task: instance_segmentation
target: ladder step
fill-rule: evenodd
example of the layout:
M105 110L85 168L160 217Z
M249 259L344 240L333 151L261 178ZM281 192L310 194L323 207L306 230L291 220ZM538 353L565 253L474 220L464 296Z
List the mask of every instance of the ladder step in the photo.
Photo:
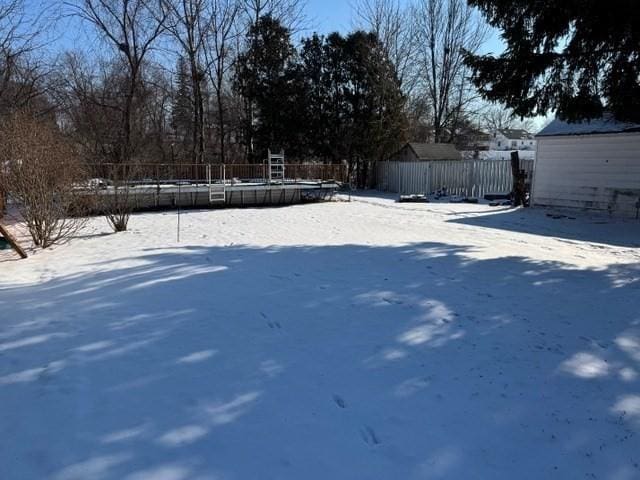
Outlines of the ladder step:
M209 193L210 203L219 202L226 202L226 189L224 184L211 184L209 189Z

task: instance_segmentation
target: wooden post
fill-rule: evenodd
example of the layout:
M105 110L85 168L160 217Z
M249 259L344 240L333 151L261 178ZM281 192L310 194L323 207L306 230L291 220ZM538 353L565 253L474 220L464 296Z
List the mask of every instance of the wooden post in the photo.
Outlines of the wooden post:
M6 195L1 185L0 186L0 219L4 216L5 210L5 206L6 202L5 199Z
M27 255L26 251L21 247L17 241L4 226L0 222L0 233L9 243L12 247L18 254L21 258L26 259Z
M515 206L525 205L526 201L526 187L525 180L526 174L520 168L519 154L516 150L511 153L511 163L513 180L512 197L512 205Z

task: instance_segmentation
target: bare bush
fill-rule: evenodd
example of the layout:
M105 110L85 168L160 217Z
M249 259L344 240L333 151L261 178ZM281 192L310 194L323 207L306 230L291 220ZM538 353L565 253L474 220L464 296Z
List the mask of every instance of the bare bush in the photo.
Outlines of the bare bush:
M129 220L132 213L135 200L135 193L133 189L133 185L137 172L136 164L109 164L104 166L106 169L106 177L110 185L107 194L100 196L100 207L109 224L115 232L121 232L127 230Z
M26 224L35 245L42 248L47 248L54 244L63 243L72 237L84 223L84 204L89 197L81 186L86 178L84 169L72 146L63 136L53 122L38 121L24 114L16 114L4 123L0 131L2 149L0 153L0 164L6 167L6 174L2 176L3 189L13 198Z

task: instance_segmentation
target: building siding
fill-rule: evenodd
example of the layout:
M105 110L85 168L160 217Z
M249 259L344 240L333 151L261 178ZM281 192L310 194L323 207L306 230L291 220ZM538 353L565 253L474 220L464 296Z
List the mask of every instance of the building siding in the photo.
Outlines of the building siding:
M600 210L621 216L634 216L636 212L635 204L640 197L640 133L620 133L574 136L538 137L536 166L534 175L532 199L534 205Z

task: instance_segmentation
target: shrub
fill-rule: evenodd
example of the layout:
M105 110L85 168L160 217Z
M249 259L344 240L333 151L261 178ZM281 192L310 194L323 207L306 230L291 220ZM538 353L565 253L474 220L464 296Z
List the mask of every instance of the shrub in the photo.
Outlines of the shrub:
M85 219L83 215L87 197L86 190L81 187L86 180L85 170L71 143L66 140L53 121L41 121L24 114L16 114L4 123L0 129L2 149L0 153L0 164L4 166L6 172L2 179L3 185L0 189L6 191L15 201L36 246L46 248L57 243L63 243L73 236L84 223Z

